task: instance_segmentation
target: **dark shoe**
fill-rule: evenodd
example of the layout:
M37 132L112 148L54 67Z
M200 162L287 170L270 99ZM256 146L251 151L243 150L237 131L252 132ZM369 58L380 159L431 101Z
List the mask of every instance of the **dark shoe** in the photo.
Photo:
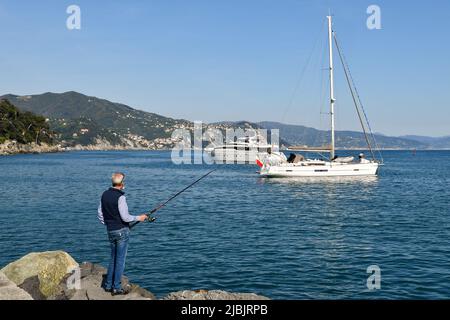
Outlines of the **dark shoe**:
M111 291L111 295L113 296L120 295L126 295L130 293L130 290L128 289L120 289L118 290L114 289Z
M102 287L103 288L105 292L111 293L113 290L112 288L108 288Z

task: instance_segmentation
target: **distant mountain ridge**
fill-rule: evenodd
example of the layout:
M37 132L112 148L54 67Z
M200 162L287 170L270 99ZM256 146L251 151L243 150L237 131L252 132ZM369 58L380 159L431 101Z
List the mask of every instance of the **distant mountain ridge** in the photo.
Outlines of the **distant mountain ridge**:
M440 149L449 149L450 147L450 136L438 137L419 136L415 135L404 135L406 136L402 136L399 138L407 139L420 142L425 144L433 148Z
M323 146L330 144L331 135L330 131L319 130L301 125L291 125L274 122L260 122L259 125L264 128L269 129L280 129L280 136L291 145ZM378 145L382 149L389 149L393 148L398 149L425 149L432 148L431 144L420 141L399 137L392 137L375 133L375 139ZM339 148L344 149L359 148L366 148L367 146L363 133L356 131L335 131L336 147Z
M71 147L78 146L88 146L99 149L112 148L139 148L160 149L173 147L174 142L171 136L173 131L177 129L193 129L193 122L182 119L175 119L149 112L138 110L124 104L111 102L107 100L71 91L63 93L49 93L22 96L9 94L0 97L9 101L20 109L42 115L47 118L51 130L57 133L56 137L62 145ZM291 125L268 121L256 123L247 121L236 122L222 122L207 124L206 127L222 130L230 128L255 129L259 128L272 129L279 129L281 143L285 145L297 145L320 146L328 144L330 139L330 132L299 125ZM405 149L417 149L450 148L450 137L434 138L413 136L393 137L377 134L376 138L380 148ZM336 131L336 148L365 148L366 144L362 133L354 131Z

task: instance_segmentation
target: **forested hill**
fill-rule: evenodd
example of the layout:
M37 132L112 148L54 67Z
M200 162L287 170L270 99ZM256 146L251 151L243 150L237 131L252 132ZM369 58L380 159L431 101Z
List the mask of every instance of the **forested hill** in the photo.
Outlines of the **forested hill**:
M155 139L169 139L174 128L182 128L191 124L187 121L168 118L152 113L138 110L123 104L111 102L107 100L81 94L73 91L62 93L49 93L21 96L9 94L4 96L20 109L34 112L50 119L51 128L58 132L58 139L65 145L89 145L101 142L113 145L149 147Z

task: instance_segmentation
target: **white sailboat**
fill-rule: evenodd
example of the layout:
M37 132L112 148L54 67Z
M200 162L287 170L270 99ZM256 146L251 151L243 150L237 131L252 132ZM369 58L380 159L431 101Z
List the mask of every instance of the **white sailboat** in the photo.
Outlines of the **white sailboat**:
M340 51L332 26L332 20L331 16L327 16L328 22L329 62L330 98L331 136L330 146L326 151L330 153L329 160L313 159L306 159L302 156L291 157L288 159L282 153L273 153L263 158L259 158L256 162L260 167L260 175L266 177L320 177L343 176L377 176L380 163L375 158L366 130L361 113L362 103L358 107L359 97L355 89L352 89L350 76ZM372 159L366 159L364 155L360 154L358 160L354 161L354 157L350 157L340 158L335 156L335 117L334 108L336 100L334 94L334 77L333 54L333 39L334 39L343 65L346 77L358 115L369 149L372 155ZM323 147L320 151L325 151Z

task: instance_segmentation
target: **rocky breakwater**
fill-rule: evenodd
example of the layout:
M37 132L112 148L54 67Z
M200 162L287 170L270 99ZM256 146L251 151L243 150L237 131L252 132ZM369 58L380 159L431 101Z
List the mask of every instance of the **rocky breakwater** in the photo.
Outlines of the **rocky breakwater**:
M16 141L8 140L0 144L0 155L26 154L31 153L47 153L60 152L64 150L58 145L50 145L45 143L37 144L36 143L24 144L17 143Z
M99 265L86 262L79 264L67 253L63 251L51 251L49 252L31 253L9 264L0 270L0 300L123 300L156 300L155 295L135 284L130 283L127 277L122 278L123 285L130 287L130 293L123 296L112 296L100 287L106 274L106 269ZM265 300L269 298L250 293L233 293L217 290L200 290L194 291L186 290L168 294L163 300Z

